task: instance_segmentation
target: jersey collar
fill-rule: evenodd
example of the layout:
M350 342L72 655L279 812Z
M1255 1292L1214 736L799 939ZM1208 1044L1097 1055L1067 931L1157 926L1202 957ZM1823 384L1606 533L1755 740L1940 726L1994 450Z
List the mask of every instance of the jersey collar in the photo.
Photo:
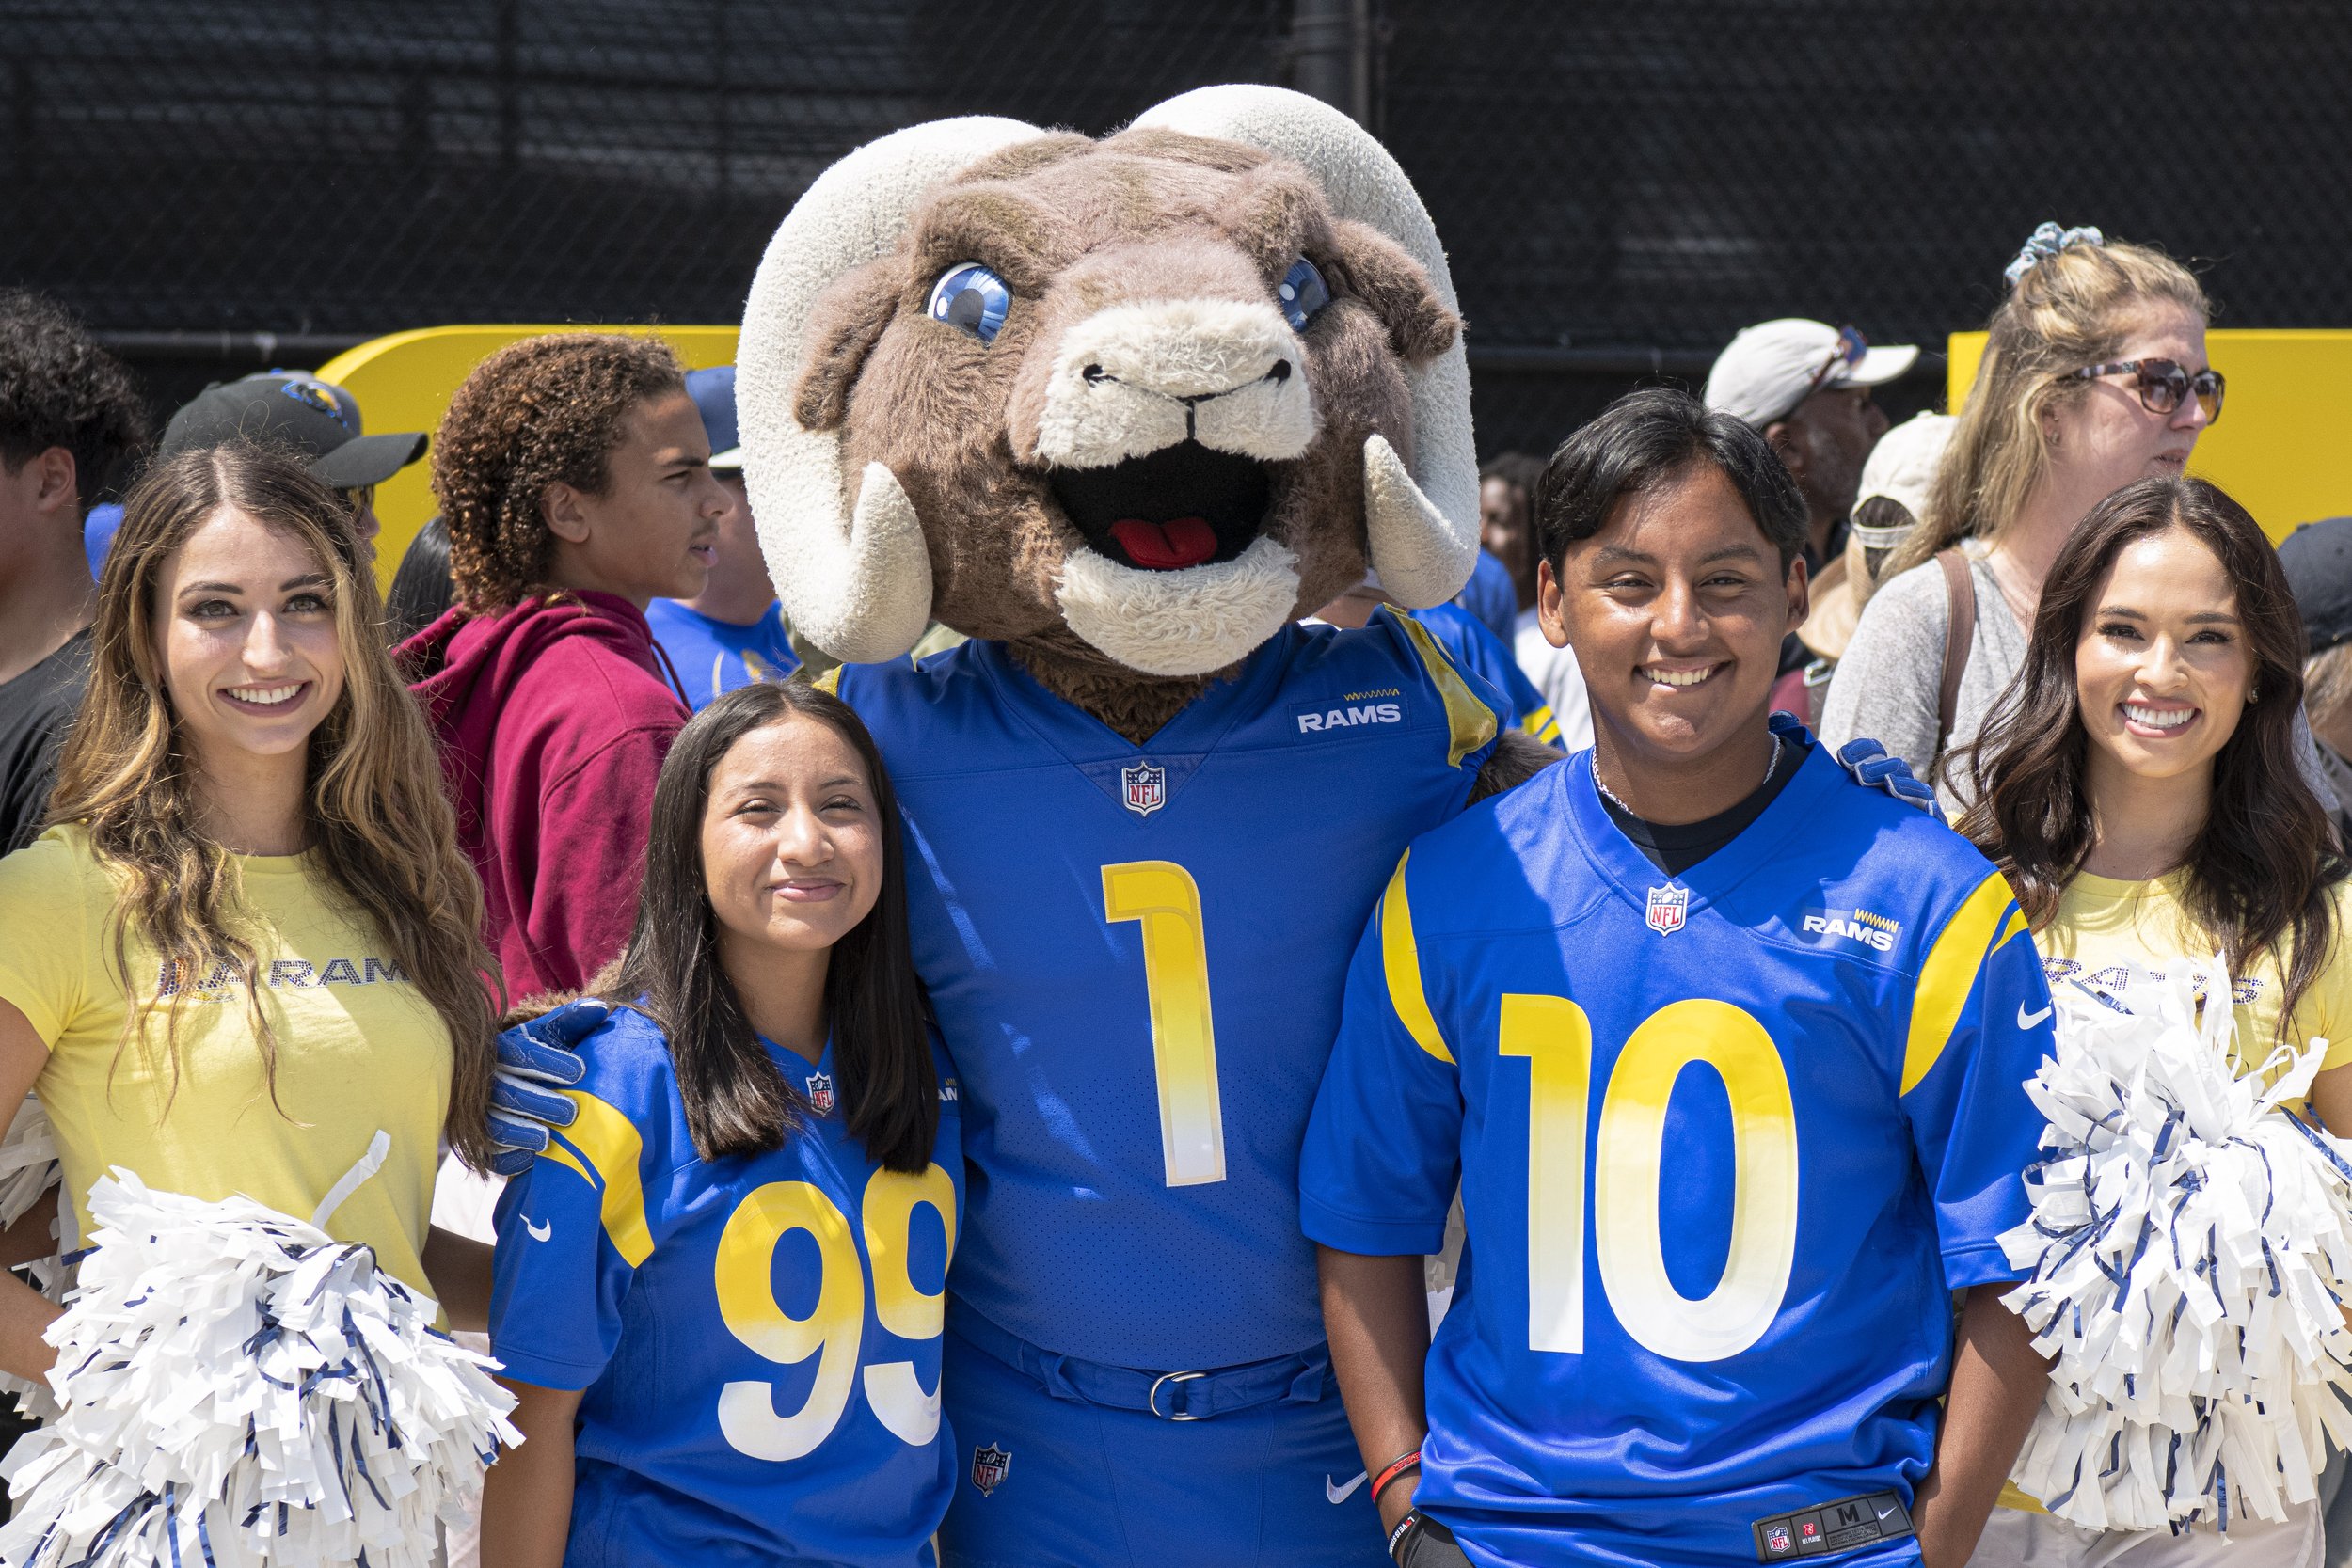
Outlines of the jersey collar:
M1090 714L1047 690L1000 642L970 643L977 668L1019 720L1075 765L1165 755L1196 755L1212 752L1229 730L1269 699L1304 632L1295 625L1287 625L1248 657L1236 677L1213 683L1142 745L1136 746Z
M1743 832L1707 859L1670 879L1615 827L1601 800L1592 770L1593 752L1588 749L1551 769L1561 816L1582 852L1605 882L1646 919L1651 909L1651 891L1672 886L1688 892L1687 915L1693 915L1720 901L1756 870L1781 858L1779 852L1797 831L1820 817L1843 775L1824 747L1816 742L1783 790Z

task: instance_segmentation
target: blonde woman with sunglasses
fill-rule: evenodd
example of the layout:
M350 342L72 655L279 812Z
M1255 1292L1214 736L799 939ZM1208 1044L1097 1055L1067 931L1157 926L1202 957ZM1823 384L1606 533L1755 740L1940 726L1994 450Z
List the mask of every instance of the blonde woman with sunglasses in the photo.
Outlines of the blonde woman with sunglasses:
M2140 479L2181 476L2201 435L2222 413L2226 382L2207 359L2208 300L2187 269L2153 248L2104 240L2098 230L2042 225L2009 267L2010 293L1992 319L1987 348L1929 499L1925 516L1863 614L1823 705L1822 738L1835 747L1867 736L1936 783L1948 811L1963 803L1955 781L1939 777L1943 758L1974 740L1992 704L2020 669L2045 574L2083 518L2106 497Z

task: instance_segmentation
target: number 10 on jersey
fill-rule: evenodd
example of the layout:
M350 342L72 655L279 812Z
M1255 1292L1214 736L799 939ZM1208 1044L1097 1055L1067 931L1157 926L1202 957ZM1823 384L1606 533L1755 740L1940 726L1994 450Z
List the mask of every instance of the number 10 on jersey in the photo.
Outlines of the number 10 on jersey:
M1183 866L1164 860L1104 864L1102 875L1105 921L1139 923L1167 1185L1183 1186L1222 1182L1226 1176L1220 1100L1200 895L1194 879Z

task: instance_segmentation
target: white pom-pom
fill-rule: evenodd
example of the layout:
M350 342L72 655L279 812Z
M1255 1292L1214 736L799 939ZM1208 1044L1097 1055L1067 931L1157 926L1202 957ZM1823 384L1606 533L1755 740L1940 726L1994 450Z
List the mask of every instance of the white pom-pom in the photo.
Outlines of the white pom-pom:
M377 1269L372 1248L334 1241L321 1227L326 1213L381 1160L382 1133L370 1156L307 1224L239 1196L217 1204L150 1189L122 1168L93 1185L89 1208L97 1235L48 1338L60 1354L49 1379L62 1413L0 1462L14 1498L14 1517L0 1528L0 1562L14 1568L212 1563L220 1568L368 1563L382 1568L425 1568L435 1560L437 1520L459 1525L472 1514L485 1465L520 1437L506 1418L514 1401L486 1375L492 1364L433 1328L437 1307Z
M2058 990L2058 1049L2026 1087L2048 1121L2038 1164L2027 1175L2033 1219L2000 1238L2011 1264L2034 1274L2003 1299L2036 1331L2035 1349L2057 1357L2048 1394L2011 1475L2060 1518L2094 1529L2150 1530L2252 1516L2274 1521L2314 1497L2328 1437L2352 1447L2352 1423L2338 1390L2352 1394L2352 1337L2341 1308L2352 1286L2352 1148L2296 1115L2326 1050L2322 1039L2299 1053L2283 1046L2242 1079L2232 1069L2233 985L2217 958L2201 1016L2196 981L2133 977L2129 1006L2073 986Z
M28 1093L0 1140L0 1230L14 1225L44 1193L61 1180L53 1129L37 1097Z

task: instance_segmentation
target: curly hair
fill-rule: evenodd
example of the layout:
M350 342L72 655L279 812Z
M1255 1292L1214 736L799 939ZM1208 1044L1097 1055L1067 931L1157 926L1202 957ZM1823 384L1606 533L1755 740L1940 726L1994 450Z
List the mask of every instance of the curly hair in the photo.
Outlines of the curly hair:
M51 299L26 291L0 291L0 459L12 473L45 450L63 447L75 458L80 509L85 515L103 493L119 462L146 445L150 427L143 403L124 365L99 346L71 314Z
M552 541L539 503L548 484L563 483L590 495L603 495L610 483L609 455L621 440L623 420L636 404L683 388L683 368L659 338L562 332L514 342L480 363L457 390L432 443L432 483L449 530L451 573L459 602L477 613L495 612L546 590Z

